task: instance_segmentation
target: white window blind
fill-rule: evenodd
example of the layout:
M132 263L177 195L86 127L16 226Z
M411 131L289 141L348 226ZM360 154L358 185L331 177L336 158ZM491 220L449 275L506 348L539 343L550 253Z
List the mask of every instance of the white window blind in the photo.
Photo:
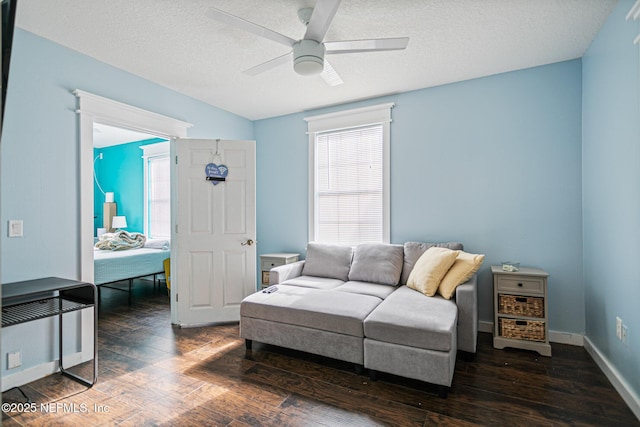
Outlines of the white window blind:
M354 245L361 243L389 242L389 135L390 109L393 104L381 105L308 118L310 139L310 196L309 241Z
M169 239L171 235L171 222L170 193L171 189L170 172L169 141L164 142L144 145L140 147L143 151L144 169L144 233L149 238L156 238Z
M170 223L171 219L170 212L170 168L169 155L160 157L152 157L148 159L148 211L149 215L148 220L149 225L147 235L151 238L170 238Z
M317 223L316 241L350 244L383 241L383 152L382 125L334 132L320 133L316 136L316 205Z

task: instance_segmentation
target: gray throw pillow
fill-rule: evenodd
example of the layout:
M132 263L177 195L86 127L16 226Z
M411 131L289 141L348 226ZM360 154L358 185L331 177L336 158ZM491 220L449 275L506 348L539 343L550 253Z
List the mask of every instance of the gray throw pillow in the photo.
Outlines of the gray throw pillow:
M352 254L353 250L351 246L325 244L321 243L309 243L307 246L306 260L302 271L302 275L331 278L347 281L352 259Z
M459 242L433 243L409 242L404 243L404 265L400 281L401 284L406 284L409 276L415 264L425 251L431 247L440 247L455 250L463 250L463 245Z
M394 286L398 284L403 266L403 245L398 245L373 243L371 244L361 244L356 247L353 261L349 275L349 280L375 283Z

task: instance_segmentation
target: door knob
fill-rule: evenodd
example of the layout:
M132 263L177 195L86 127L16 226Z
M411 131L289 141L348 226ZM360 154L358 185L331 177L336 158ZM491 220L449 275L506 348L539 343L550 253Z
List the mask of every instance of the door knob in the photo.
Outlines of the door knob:
M254 244L254 241L252 239L248 239L244 242L240 244L244 246L247 245L245 246L250 246Z

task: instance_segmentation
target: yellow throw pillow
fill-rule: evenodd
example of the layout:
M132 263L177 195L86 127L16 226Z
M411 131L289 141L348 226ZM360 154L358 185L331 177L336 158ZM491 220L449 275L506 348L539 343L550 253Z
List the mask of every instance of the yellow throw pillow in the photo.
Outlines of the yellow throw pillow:
M417 260L411 272L407 281L407 286L428 296L434 296L439 286L442 279L455 261L459 251L455 251L450 249L437 247L431 247Z
M471 278L477 271L480 267L485 257L483 254L472 254L461 251L459 251L456 260L441 281L437 292L446 299L451 299L453 296L457 287Z

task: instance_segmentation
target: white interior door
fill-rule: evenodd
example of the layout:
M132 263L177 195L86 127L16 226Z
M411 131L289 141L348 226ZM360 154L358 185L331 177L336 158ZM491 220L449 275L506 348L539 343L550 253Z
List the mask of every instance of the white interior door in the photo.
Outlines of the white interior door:
M184 326L191 326L215 323L238 321L240 304L243 298L256 290L256 264L255 163L255 141L240 141L185 139L174 139L171 144L173 162L172 187L172 243L171 276L172 322ZM219 182L206 180L207 175L205 169L209 163L224 164L229 168L225 181Z

